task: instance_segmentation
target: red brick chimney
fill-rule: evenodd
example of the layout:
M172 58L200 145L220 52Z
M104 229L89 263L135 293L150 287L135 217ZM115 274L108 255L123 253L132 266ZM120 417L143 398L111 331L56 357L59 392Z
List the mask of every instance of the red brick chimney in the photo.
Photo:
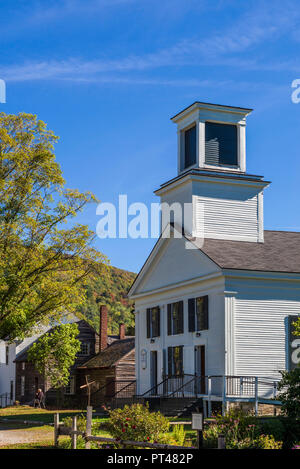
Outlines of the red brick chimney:
M119 339L125 339L125 324L123 323L122 322L119 326Z
M101 305L100 308L100 322L99 339L100 337L99 346L99 350L100 352L104 350L107 346L107 333L108 313L106 305Z

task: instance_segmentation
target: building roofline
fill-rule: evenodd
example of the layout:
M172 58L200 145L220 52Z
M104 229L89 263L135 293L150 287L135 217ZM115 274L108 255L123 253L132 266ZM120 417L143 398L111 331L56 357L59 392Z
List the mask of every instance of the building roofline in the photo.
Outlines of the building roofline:
M195 102L188 106L178 113L176 114L172 117L169 119L175 122L182 116L182 117L192 110L192 108L196 108L209 109L214 108L223 112L233 112L246 115L252 112L253 110L252 108L248 108L233 106L218 104L205 102L195 101Z
M160 185L160 187L153 192L158 195L160 191L175 183L180 181L184 178L188 176L198 176L206 177L210 178L229 179L233 181L243 181L253 183L259 183L264 186L270 185L271 181L265 181L262 176L257 175L253 175L245 173L232 173L224 171L217 171L197 168L193 168L175 177Z

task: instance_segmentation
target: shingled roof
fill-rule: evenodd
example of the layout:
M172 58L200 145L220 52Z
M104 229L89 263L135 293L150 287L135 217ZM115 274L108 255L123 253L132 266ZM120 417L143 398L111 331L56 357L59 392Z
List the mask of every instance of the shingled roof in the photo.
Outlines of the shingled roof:
M210 239L205 239L204 244L201 250L218 265L222 268L231 269L279 272L300 273L300 232L271 231L264 231L264 243Z
M124 339L115 341L105 349L89 360L78 368L105 368L114 366L118 361L134 349L135 345L135 337L127 337Z

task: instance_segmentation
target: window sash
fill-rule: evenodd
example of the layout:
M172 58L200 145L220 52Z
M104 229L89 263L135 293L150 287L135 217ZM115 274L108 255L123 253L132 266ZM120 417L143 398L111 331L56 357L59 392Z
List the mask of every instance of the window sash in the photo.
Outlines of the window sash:
M171 376L182 376L183 374L183 346L177 346L173 347L169 347L168 350L168 375Z
M183 301L179 301L168 305L168 335L176 335L180 334L184 332L183 315Z
M24 396L25 394L25 376L21 376L21 396Z
M78 354L78 356L88 356L90 353L90 344L88 343L81 343L81 348Z
M65 394L70 395L74 395L75 393L75 376L73 375L71 376L70 376L68 385L65 388Z
M150 338L159 337L160 335L160 310L159 306L147 309L147 337Z
M208 305L208 295L202 297L194 298L188 300L189 326L189 332L199 331L208 329L209 316Z

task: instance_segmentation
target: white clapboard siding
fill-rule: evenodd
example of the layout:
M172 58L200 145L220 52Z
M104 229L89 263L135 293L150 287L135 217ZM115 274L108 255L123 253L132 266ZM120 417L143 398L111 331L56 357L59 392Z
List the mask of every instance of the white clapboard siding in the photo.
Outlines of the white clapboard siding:
M235 324L235 330L236 374L241 375L260 376L280 378L279 370L286 370L286 333L285 318L289 315L295 315L299 314L300 308L300 301L266 300L244 300L236 299Z
M257 241L258 235L258 205L257 196L252 197L245 200L237 200L221 198L211 198L200 196L196 197L197 231L201 228L198 224L201 220L201 214L204 204L204 231L205 237L211 238L240 240L241 238L250 241Z

